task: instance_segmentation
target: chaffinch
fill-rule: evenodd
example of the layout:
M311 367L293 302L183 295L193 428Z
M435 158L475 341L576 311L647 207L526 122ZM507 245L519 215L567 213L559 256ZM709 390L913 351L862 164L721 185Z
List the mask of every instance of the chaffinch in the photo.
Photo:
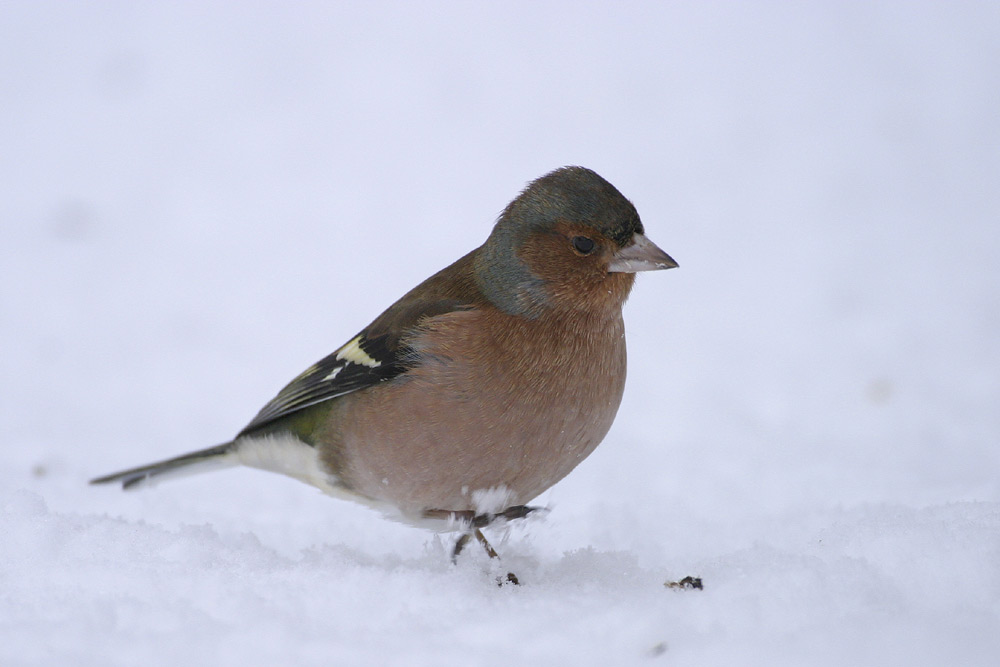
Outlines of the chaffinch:
M622 398L626 373L626 350L622 308L638 272L677 267L673 259L647 239L635 207L613 186L590 169L566 166L531 182L504 210L485 243L412 289L346 344L302 373L276 395L231 442L95 479L91 483L121 482L128 489L175 475L239 464L285 474L338 496L368 504L399 520L444 530L461 530L453 558L474 535L492 557L496 555L479 529L494 520L521 518L534 509L525 504L564 477L597 447L610 428Z

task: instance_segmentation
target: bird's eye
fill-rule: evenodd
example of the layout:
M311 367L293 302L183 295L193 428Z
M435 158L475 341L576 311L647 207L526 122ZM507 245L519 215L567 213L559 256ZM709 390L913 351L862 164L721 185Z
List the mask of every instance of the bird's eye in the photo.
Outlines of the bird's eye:
M571 241L575 250L584 255L591 253L594 249L595 243L592 239L582 236L576 236Z

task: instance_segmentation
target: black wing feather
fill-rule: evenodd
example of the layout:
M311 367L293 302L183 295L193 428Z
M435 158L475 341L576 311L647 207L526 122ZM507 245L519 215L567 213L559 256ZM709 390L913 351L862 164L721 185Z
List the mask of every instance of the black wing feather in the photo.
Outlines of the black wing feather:
M389 345L389 338L386 334L369 340L363 332L335 352L315 364L297 377L268 402L247 426L240 432L241 436L293 413L319 403L372 386L400 375L406 368L403 362L410 354L407 349ZM359 354L344 356L344 351L355 345L373 363L359 363Z

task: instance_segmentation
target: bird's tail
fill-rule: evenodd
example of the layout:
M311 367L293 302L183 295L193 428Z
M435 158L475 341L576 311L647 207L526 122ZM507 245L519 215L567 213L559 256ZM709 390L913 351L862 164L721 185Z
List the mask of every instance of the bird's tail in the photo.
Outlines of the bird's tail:
M236 446L234 442L224 444L193 452L173 458L91 479L90 484L103 484L121 482L123 490L133 489L151 485L162 480L210 471L240 464L236 454Z

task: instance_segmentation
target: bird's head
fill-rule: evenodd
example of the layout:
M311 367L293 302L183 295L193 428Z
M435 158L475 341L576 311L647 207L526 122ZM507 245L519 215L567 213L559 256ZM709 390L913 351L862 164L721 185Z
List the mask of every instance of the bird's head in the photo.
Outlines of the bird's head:
M673 268L678 264L647 238L635 207L613 185L591 170L581 167L564 167L533 181L506 208L498 220L490 237L478 251L475 262L476 280L484 294L498 308L512 314L535 318L547 310L620 309L633 285L635 272Z

